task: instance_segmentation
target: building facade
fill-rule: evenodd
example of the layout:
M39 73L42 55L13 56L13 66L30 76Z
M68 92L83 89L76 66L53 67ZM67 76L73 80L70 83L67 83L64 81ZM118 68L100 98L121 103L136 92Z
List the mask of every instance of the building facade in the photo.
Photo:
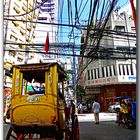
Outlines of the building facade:
M48 33L49 39L49 52L51 52L49 55L49 53L47 54L40 54L40 60L43 62L48 62L49 60L54 61L59 61L59 59L58 55L56 55L50 54L52 53L57 53L59 52L58 43L58 34L57 36L58 30L58 24L57 26L58 20L58 0L49 0L45 2L42 0L37 1L40 3L44 2L43 3L40 8L39 14L37 20L38 23L36 28L35 35L36 33L35 43L40 44L45 44L46 38ZM40 47L37 47L38 51L44 50L44 46ZM43 23L45 24L41 24L41 22Z
M29 45L34 43L35 35L36 22L39 10L40 9L36 9L37 3L34 2L34 0L24 1L20 0L14 1L16 0L4 0L4 30L3 34L4 42L3 48L4 46L4 87L12 88L11 87L11 79L10 70L13 64L21 64L28 63L28 59L29 60L33 62L37 61L37 57L36 54L27 52L33 46Z
M136 37L134 23L134 22L124 11L124 13L116 15L116 13L113 13L108 21L106 26L106 30L114 31L114 33L106 35L104 33L103 37L100 42L100 51L98 55L100 56L104 56L104 59L100 59L100 58L92 61L84 71L80 78L79 83L79 84L83 86L86 90L85 103L88 99L92 102L95 98L98 98L100 103L101 103L101 110L103 111L107 111L107 108L108 104L112 104L115 100L116 95L117 96L131 96L134 100L136 97ZM82 69L85 66L87 65L87 60L85 57L82 61L82 66L78 69ZM79 62L80 63L81 62L81 58L80 57ZM121 34L123 31L125 34ZM85 34L83 31L83 35Z

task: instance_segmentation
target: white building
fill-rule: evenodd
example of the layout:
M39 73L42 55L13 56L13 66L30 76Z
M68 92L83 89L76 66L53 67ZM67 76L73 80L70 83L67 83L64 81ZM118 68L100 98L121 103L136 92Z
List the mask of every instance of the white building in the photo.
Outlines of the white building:
M127 12L122 12L124 13L117 16L113 13L107 23L106 28L106 29L111 31L106 34L104 32L104 35L100 42L99 50L98 55L99 57L103 56L103 59L98 59L96 60L94 59L85 70L82 75L80 81L79 79L79 84L85 87L86 91L87 99L88 101L88 98L92 99L96 97L98 97L102 107L102 110L106 110L107 104L110 103L114 102L114 97L117 96L131 96L134 100L136 96L136 58L136 45L136 41L135 32L134 21L128 17ZM79 67L81 68L87 64L87 58L86 58L84 59L83 60L83 66ZM125 32L125 35L120 35L121 32ZM113 32L114 33L110 34L112 30ZM127 36L129 32L130 36ZM112 59L115 57L117 59ZM87 52L84 53L87 54Z
M38 13L38 9L34 10L36 7L37 6L34 0L25 1L17 0L19 1L13 0L5 0L4 3L5 6L4 9L4 48L5 52L4 57L4 62L9 62L12 64L24 63L28 61L27 59L33 59L34 62L36 57L35 54L26 52L27 51L31 49L29 48L33 47L27 44L33 44L34 42L35 35L34 32L36 27L36 23L35 22L37 18Z
M38 17L37 22L39 22L39 24L37 24L36 33L35 31L36 36L35 43L39 44L41 43L45 44L46 38L48 33L49 37L49 44L50 42L49 48L49 52L54 53L58 53L59 50L58 49L56 44L58 44L57 28L59 27L57 26L58 20L58 0L48 0L48 1L41 5ZM47 54L40 54L40 60L43 62L48 62L48 60L60 61L58 60L58 55ZM44 50L44 45L37 50ZM40 24L40 22L47 23L45 24ZM40 3L44 0L40 0L38 2Z
M37 57L35 53L30 53L27 51L33 48L33 46L29 44L34 44L35 34L36 22L39 10L37 9L36 8L37 4L34 1L34 0L23 1L19 0L4 0L4 32L3 36L4 40L4 46L3 44L4 50L4 72L5 78L4 76L5 87L11 87L11 78L8 76L10 75L9 71L11 68L13 63L14 64L21 64L28 63L29 58L31 60L29 61L35 62L37 61Z

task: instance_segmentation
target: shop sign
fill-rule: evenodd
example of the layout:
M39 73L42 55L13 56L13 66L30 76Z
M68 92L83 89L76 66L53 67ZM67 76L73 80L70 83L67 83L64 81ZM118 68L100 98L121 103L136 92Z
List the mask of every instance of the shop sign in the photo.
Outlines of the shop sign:
M98 85L112 83L117 82L117 77L114 76L114 77L101 78L92 80L86 81L86 85Z
M135 75L133 76L119 76L118 78L119 82L136 82L136 76Z
M86 90L86 94L99 94L100 92L100 88L87 88Z
M131 80L136 80L136 76L129 76L128 79Z

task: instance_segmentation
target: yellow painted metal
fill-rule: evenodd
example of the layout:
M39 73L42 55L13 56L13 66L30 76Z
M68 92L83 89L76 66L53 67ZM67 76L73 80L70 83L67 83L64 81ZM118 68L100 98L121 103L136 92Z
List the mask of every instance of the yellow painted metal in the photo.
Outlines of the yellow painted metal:
M50 65L47 64L42 67L43 64L37 65L38 70L34 72L29 67L29 71L30 71L37 74L37 72L40 73L43 71L45 82L45 94L40 94L30 95L26 94L26 91L23 95L23 88L25 92L27 83L25 83L23 79L26 74L26 70L28 72L27 68L24 68L25 71L23 75L23 67L21 66L17 66L13 67L12 91L11 108L10 117L11 115L11 123L13 123L16 125L22 126L33 125L44 126L55 125L52 121L52 117L56 117L56 122L57 120L60 124L61 129L62 128L66 127L65 126L64 100L59 98L58 91L58 79L60 72L61 72L62 75L62 71L60 71L59 70L57 62L56 64ZM49 67L49 68L44 70L44 67ZM34 64L31 68L36 67ZM30 77L30 74L25 77Z
M20 74L19 69L15 68L13 68L13 72L12 83L12 93L13 95L18 94L19 94L19 89L20 91L19 87L20 89L20 82L19 78Z
M57 89L58 79L57 66L55 66L57 65L53 66L52 74L53 72L52 80L53 82L52 83L54 88L53 89L53 94L56 95L57 95Z
M34 124L43 125L48 125L52 123L51 120L51 116L53 115L55 116L56 114L55 112L56 108L56 107L53 103L52 105L51 97L49 94L48 96L42 95L44 96L36 95L37 96L32 95L31 97L32 99L29 99L29 96L25 96L19 97L21 96L15 96L12 103L12 122L18 125L30 125ZM33 98L35 99L35 98L37 99L32 102L31 102Z

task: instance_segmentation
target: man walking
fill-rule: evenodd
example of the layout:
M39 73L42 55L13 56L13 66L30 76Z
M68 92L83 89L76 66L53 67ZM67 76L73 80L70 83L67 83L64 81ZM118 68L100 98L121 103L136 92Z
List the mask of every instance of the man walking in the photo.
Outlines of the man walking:
M94 114L95 120L95 124L99 124L99 115L100 109L100 105L97 99L95 99L94 104L93 102L92 109Z

